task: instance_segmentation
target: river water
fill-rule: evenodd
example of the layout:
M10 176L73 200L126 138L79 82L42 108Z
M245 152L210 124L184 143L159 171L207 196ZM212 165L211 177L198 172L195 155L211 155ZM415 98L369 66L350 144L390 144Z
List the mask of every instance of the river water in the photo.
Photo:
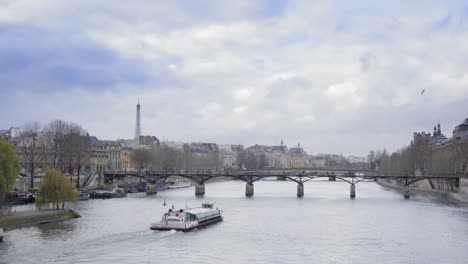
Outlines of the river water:
M59 223L8 231L5 241L0 244L0 263L207 263L412 263L468 263L468 208L445 202L441 197L430 195L417 195L406 201L399 192L384 188L374 183L358 183L356 200L349 199L349 184L316 180L305 183L305 197L296 198L296 183L277 181L261 181L255 183L255 195L251 199L244 196L245 184L238 181L217 182L206 185L206 194L204 198L195 198L193 188L164 191L153 197L147 197L143 194L131 194L127 198L104 200L94 200L79 202L76 207L82 218ZM224 221L202 229L186 233L152 231L148 229L150 223L159 220L164 212L173 205L178 208L198 206L202 201L213 201L224 213ZM162 206L165 199L168 206Z

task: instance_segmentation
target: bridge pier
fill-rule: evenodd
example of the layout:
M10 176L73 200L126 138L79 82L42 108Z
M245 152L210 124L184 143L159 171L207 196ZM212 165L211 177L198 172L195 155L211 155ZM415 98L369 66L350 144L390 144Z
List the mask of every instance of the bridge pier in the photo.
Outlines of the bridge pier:
M354 182L352 185L351 183L350 190L350 198L353 199L354 199L356 195L356 190Z
M409 199L410 197L410 193L409 189L405 188L407 189L404 189L403 194L405 199Z
M198 196L203 196L205 193L205 185L203 184L196 184L195 187L195 195Z
M304 187L303 183L301 183L297 185L297 197L303 197L304 195Z
M248 183L247 182L246 187L245 195L249 197L254 195L254 188L253 183Z
M157 190L158 186L157 184L148 184L146 190L146 195L150 195L157 194Z

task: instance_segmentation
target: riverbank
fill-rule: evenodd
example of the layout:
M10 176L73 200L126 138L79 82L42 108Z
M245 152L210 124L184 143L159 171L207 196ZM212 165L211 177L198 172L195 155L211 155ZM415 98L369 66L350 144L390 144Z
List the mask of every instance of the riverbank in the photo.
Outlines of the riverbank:
M399 190L399 191L404 192L402 191L406 189L409 190L414 193L435 194L441 195L443 196L449 200L459 203L465 206L468 206L468 193L460 192L453 192L445 190L430 189L421 187L412 187L406 188L402 186L390 181L391 180L384 180L380 179L376 181L381 186Z
M11 215L5 216L0 217L0 228L8 229L12 229L19 228L27 226L43 224L56 222L69 220L82 217L75 211L70 209L68 210L38 210L19 212L12 213Z

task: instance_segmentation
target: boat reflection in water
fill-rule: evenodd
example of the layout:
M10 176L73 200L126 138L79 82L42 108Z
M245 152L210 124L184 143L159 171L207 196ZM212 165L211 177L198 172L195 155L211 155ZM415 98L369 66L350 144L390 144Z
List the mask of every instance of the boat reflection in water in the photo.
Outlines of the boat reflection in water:
M217 208L215 209L212 203L203 203L202 207L192 208L184 210L182 209L179 210L169 209L168 212L164 214L161 221L156 223L151 224L150 229L152 230L167 231L171 230L182 231L188 231L215 223L223 220L222 215L222 211Z
M116 188L112 191L94 191L90 194L90 198L93 199L101 199L118 198L122 198L127 196L127 194L124 189L118 188Z

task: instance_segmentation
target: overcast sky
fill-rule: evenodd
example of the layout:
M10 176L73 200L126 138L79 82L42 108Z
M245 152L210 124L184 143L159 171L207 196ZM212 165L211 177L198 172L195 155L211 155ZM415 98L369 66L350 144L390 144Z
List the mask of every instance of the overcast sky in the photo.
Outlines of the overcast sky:
M366 154L370 149L396 149L409 143L414 131L431 131L436 122L441 122L444 134L450 135L453 127L468 117L468 4L464 1L329 1L262 1L242 0L230 1L172 0L168 1L42 0L0 0L0 128L19 126L33 120L45 123L56 118L79 123L91 134L103 139L132 138L135 130L135 107L138 97L142 106L142 133L173 141L278 145L281 139L290 146L300 143L310 153Z

